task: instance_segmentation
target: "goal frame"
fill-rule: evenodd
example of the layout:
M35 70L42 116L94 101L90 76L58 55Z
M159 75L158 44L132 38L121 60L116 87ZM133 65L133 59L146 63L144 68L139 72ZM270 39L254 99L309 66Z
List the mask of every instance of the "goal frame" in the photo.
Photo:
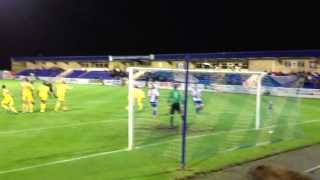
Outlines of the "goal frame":
M127 67L128 75L128 127L128 150L130 151L134 149L134 100L133 96L134 84L134 71L136 70L153 71L161 71L180 72L191 73L189 72L210 73L232 73L247 74L258 75L256 89L256 102L255 123L255 129L259 131L261 124L261 103L262 85L262 81L263 77L267 74L266 72L254 71L229 71L223 70L201 69L187 69L189 70L184 69L162 68L157 68L137 67Z

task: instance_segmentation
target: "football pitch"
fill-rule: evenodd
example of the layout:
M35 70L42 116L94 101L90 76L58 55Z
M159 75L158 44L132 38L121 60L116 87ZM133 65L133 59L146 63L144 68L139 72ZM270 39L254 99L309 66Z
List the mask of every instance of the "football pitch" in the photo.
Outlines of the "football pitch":
M151 109L146 99L144 104L145 108L143 111L135 111L135 131L134 140L136 149L127 152L128 142L127 87L113 87L97 85L70 85L74 87L67 94L67 103L69 110L65 112L53 112L55 99L51 98L48 103L48 112L40 114L38 99L35 98L35 112L14 114L0 110L0 179L9 180L68 180L72 179L83 180L116 179L170 179L186 177L195 173L215 170L228 166L255 159L272 154L320 142L320 108L320 100L314 99L263 96L261 107L261 130L255 130L255 96L242 94L215 93L205 92L203 96L205 107L200 114L196 114L190 98L188 109L187 160L187 169L183 171L179 170L181 153L181 120L180 116L175 117L175 128L169 129L169 122L167 98L168 91L160 91L159 116L156 120L152 118ZM6 84L13 94L17 108L21 109L19 81L0 81L0 85ZM273 105L272 110L267 109L271 101Z

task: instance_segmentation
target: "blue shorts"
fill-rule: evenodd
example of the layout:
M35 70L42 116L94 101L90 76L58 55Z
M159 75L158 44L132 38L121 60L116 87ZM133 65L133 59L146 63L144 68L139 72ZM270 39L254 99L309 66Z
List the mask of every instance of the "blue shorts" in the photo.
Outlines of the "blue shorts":
M203 105L202 100L198 100L194 101L194 104L198 105L202 105L202 103Z
M156 108L157 106L157 102L150 102L151 107Z

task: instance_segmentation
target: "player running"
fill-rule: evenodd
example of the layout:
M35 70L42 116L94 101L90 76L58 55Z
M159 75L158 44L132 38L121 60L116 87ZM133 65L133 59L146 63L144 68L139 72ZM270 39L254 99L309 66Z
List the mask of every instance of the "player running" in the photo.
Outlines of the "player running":
M49 83L45 81L43 81L43 83L38 87L37 92L38 90L38 95L40 99L40 112L46 112L46 108L47 102L50 92L50 87L48 85Z
M198 85L195 85L194 88L193 87L191 94L192 92L192 97L194 104L196 108L196 113L199 114L201 110L202 110L204 105L202 100L201 95L202 91L196 86Z
M145 97L145 95L144 91L138 88L138 86L135 86L134 89L133 93L135 105L136 103L138 106L138 110L141 111L143 110L143 101Z
M2 85L2 92L3 100L1 101L1 105L6 111L11 112L17 113L17 111L14 106L14 102L12 96L10 92L6 87L5 85Z
M26 78L22 81L21 86L22 104L22 112L28 112L32 113L33 111L33 92L34 88L29 79Z
M182 95L179 91L178 88L178 84L174 84L173 86L173 90L170 91L169 96L168 102L170 103L170 127L173 128L174 126L174 115L176 111L180 114L181 114L181 108L180 104L182 101Z
M72 89L62 80L58 80L60 81L57 81L55 85L56 92L55 96L56 94L57 99L55 107L55 111L57 112L61 110L62 109L64 111L68 110L68 109L65 103L65 97L67 90Z
M156 85L152 84L151 87L148 92L149 101L152 108L152 112L153 118L156 118L157 114L157 106L158 100L160 95L158 89L154 86Z

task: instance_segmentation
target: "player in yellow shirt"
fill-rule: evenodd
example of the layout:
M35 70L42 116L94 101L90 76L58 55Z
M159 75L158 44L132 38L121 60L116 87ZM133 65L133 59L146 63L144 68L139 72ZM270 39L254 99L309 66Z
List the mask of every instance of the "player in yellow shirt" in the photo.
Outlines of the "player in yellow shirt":
M25 78L21 84L22 103L22 112L33 112L33 92L34 88L33 86L27 78L26 79Z
M57 101L56 100L55 111L57 112L61 109L65 111L68 109L65 103L65 97L67 90L72 89L62 80L60 80L56 82L55 86Z
M37 92L38 90L38 95L40 99L40 112L45 112L46 110L46 106L48 98L50 93L50 89L47 82L43 81L43 83L38 87Z
M145 95L144 91L140 89L136 86L135 87L133 93L134 98L134 102L138 105L138 108L140 111L143 110L143 101L145 97Z
M2 87L2 92L3 100L1 102L1 106L6 110L12 112L17 113L17 111L14 106L14 102L12 96L10 92L6 87L4 84Z

